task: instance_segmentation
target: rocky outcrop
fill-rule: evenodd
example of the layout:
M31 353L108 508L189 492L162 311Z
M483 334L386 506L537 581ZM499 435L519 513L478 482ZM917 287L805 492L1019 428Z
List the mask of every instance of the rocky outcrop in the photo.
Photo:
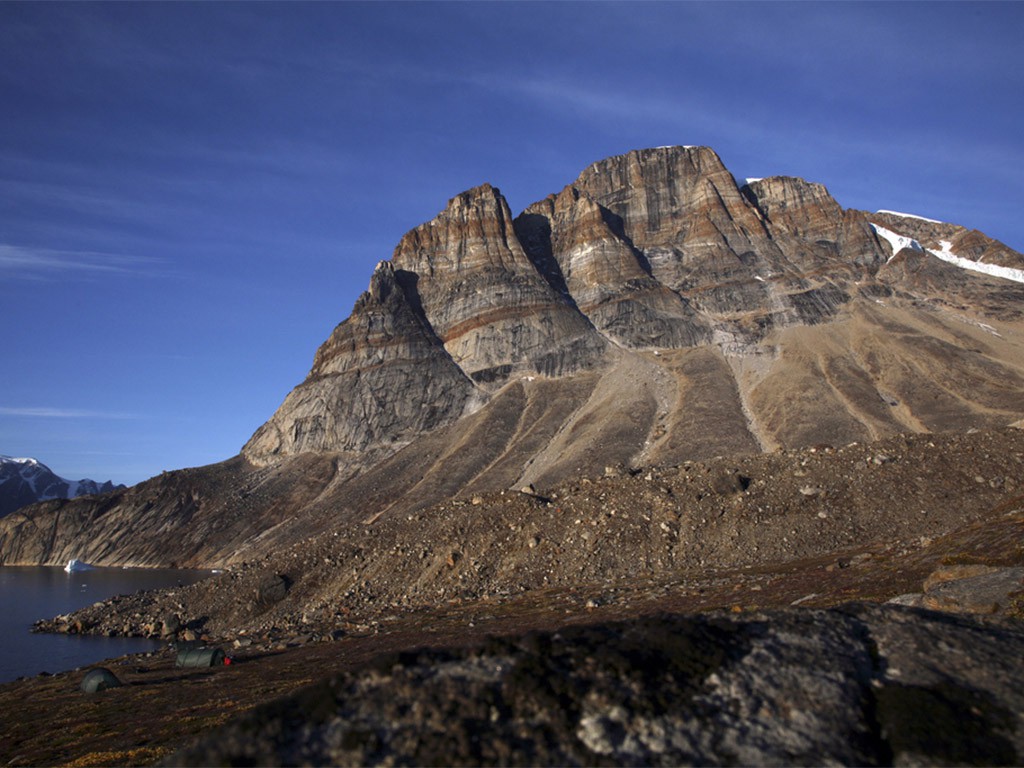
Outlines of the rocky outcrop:
M974 564L945 566L935 570L922 584L923 592L902 594L888 602L892 603L948 612L990 615L994 614L1020 616L1024 609L1024 567L998 567L976 563Z
M760 211L771 227L776 238L783 234L808 240L810 245L820 243L836 243L839 239L843 217L843 210L823 185L792 177L778 176L749 181L743 188L743 192Z
M743 187L743 193L762 213L772 233L772 237L790 264L796 265L805 273L828 266L832 280L865 276L884 259L883 250L867 218L858 211L844 211L823 185L792 177L779 176L753 180Z
M680 294L713 319L724 320L753 309L762 309L771 302L770 290L756 279L759 267L774 260L779 253L759 211L748 203L718 156L707 147L667 147L636 151L595 163L581 173L574 185L610 212L610 219L623 237L643 254L653 276L664 285Z
M389 262L382 262L351 316L319 350L311 373L242 451L257 464L304 452L344 452L352 465L370 466L412 441L490 402L500 388L520 375L560 379L578 372L604 370L615 361L611 346L643 350L689 349L716 345L746 381L739 381L739 402L757 444L800 444L810 433L763 434L760 415L787 408L784 402L765 404L765 362L779 357L780 343L762 344L776 330L826 323L860 298L890 297L909 272L887 262L886 244L864 213L843 210L822 185L790 177L759 179L740 187L713 151L705 147L665 147L636 151L595 163L562 191L528 207L514 222L500 191L486 184L456 196L437 217L405 234ZM936 259L921 276L916 269L904 282L916 295L941 293L946 271L957 269ZM977 280L970 287L954 289L984 309L1015 300L1013 291L994 300ZM871 435L875 427L836 429L852 440ZM855 426L864 415L840 418Z
M167 761L172 765L250 764L651 765L760 765L793 764L895 765L1019 764L1024 757L1024 680L1018 660L1024 651L1024 634L1017 625L999 625L892 607L851 606L829 611L794 610L748 614L650 618L495 640L472 650L415 651L384 657L361 671L346 673L287 699L258 709Z
M538 272L517 240L508 206L498 190L486 184L455 197L435 219L412 230L399 243L391 261L378 264L369 291L359 299L350 318L340 325L318 352L311 373L243 449L243 455L259 464L299 452L339 451L357 454L360 464L372 463L418 436L459 418L469 405L485 399L485 392L503 384L513 373L563 376L597 364L607 344L565 296L557 292Z
M654 278L644 255L612 228L618 223L607 209L601 206L588 195L572 186L529 207L516 220L516 230L535 264L555 288L571 299L601 333L619 344L631 347L690 347L710 340L711 330L682 297Z

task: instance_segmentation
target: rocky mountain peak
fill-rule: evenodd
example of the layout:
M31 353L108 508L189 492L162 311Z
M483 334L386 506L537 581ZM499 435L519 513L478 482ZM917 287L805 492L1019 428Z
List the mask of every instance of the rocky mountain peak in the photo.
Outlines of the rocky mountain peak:
M757 210L747 204L733 178L716 153L708 147L663 147L631 152L595 163L580 174L575 185L621 219L624 233L635 246L645 249L656 247L685 247L692 251L716 251L726 247L742 253L752 237L765 234Z
M372 275L369 290L360 295L349 318L338 326L316 354L311 372L303 383L290 393L275 415L255 433L241 452L252 461L263 464L283 456L306 452L360 452L370 457L383 448L395 450L416 435L460 416L473 386L462 370L455 365L424 315L414 288L390 262L380 262Z
M843 209L832 197L824 185L810 182L794 177L776 176L751 181L743 188L747 196L770 224L774 230L815 241L820 239L832 242L838 241L843 219Z
M0 517L32 503L45 500L74 498L85 495L105 493L125 486L115 486L112 481L99 482L89 479L67 480L57 475L46 465L34 458L18 458L0 455Z
M821 323L835 316L889 258L875 224L862 212L844 210L823 185L784 175L755 180L741 187L711 148L682 146L637 150L592 164L571 184L531 205L515 219L499 189L486 183L455 196L438 215L403 236L389 262L380 262L351 315L318 350L310 375L243 450L249 459L262 462L298 452L338 450L376 457L398 449L419 433L449 424L490 399L518 375L556 378L611 363L614 349L690 349L714 343L729 359L741 360L776 329ZM944 234L976 256L1008 258L989 241L962 228L914 219L912 230L935 241ZM880 274L883 285L910 273L894 265ZM410 395L412 381L430 383ZM914 272L915 283L935 287ZM887 213L873 219L891 224Z
M87 562L226 568L219 577L170 593L112 600L38 626L68 632L156 634L171 611L181 640L202 632L288 674L344 662L351 672L217 735L191 762L420 762L452 760L452 718L404 717L453 697L466 706L461 762L645 763L821 761L852 763L1020 763L1024 739L1012 716L1023 707L1018 687L1003 685L1024 644L1009 623L1021 616L1024 449L1024 256L972 229L904 214L846 210L819 184L780 175L738 186L717 155L706 147L661 147L603 160L514 218L498 189L486 184L455 196L434 219L410 231L372 274L366 291L317 352L310 373L236 457L220 464L169 473L102 499L45 502L0 519L0 565ZM806 611L847 601L892 599L900 605L1001 616L994 623L893 607ZM369 664L368 650L410 648L479 639L479 650L404 653ZM642 620L655 612L730 609L709 619ZM317 714L302 730L280 725L314 700ZM511 642L484 638L524 628L551 630ZM787 719L795 681L806 706ZM484 758L477 748L481 722L491 726ZM934 723L967 723L949 740ZM275 649L302 645L308 656L279 655ZM67 682L36 680L45 695ZM368 722L391 724L366 738Z
M438 273L446 274L491 268L516 272L530 272L530 265L512 230L512 216L506 201L498 189L487 183L454 196L444 210L433 219L413 229L402 238L392 257L395 268L409 271L429 278Z
M101 519L84 503L59 513L86 526L109 527L109 541L124 540L118 520L203 519L222 536L182 535L179 561L202 565L340 524L422 509L445 499L524 486L551 487L570 478L759 451L875 440L898 433L999 427L1023 419L1024 366L1019 360L1024 284L1024 256L970 229L899 214L844 210L823 185L780 175L739 186L716 153L705 147L664 147L631 152L592 164L574 181L514 217L499 190L487 183L457 195L433 218L403 236L390 259L379 263L350 314L317 350L310 372L243 448L241 459L147 486ZM0 562L62 556L75 546L83 527L46 539L47 525L26 518L0 527ZM166 553L149 538L135 554L153 565ZM114 557L97 533L96 558ZM285 502L274 501L264 488L285 489ZM917 250L899 246L916 238Z

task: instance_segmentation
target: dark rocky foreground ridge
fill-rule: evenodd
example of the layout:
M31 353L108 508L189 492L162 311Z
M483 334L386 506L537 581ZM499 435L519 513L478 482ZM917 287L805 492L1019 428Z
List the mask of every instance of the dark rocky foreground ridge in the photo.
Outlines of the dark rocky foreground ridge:
M241 711L337 671L342 675L286 703L260 710L171 762L454 763L1021 763L1020 630L1024 526L1024 285L1015 280L1024 256L975 231L901 215L844 210L821 185L781 176L740 185L707 147L664 147L596 162L571 185L513 217L500 193L488 184L458 195L437 218L409 232L371 277L370 288L317 352L311 372L236 457L217 465L173 472L95 500L44 503L0 521L0 562L217 566L226 572L190 588L118 598L41 626L50 631L204 638L239 653L239 667L201 677L167 672L165 659L137 667L134 682L95 704L103 718L159 698L167 722L178 708L201 711L194 732L171 722L158 738L106 736L56 754L11 724L12 761L152 762ZM23 681L14 697L34 691L56 712L74 708L58 682ZM425 645L448 648L369 664L374 654ZM817 609L896 599L906 607ZM952 253L992 272L966 270ZM243 691L256 674L267 684Z
M909 765L1018 764L1024 754L1020 654L1024 649L1022 626L993 626L966 619L885 607L850 606L837 610L797 610L689 617L653 617L490 641L470 651L412 651L386 656L361 669L339 675L287 700L264 706L167 761L172 765L690 765Z

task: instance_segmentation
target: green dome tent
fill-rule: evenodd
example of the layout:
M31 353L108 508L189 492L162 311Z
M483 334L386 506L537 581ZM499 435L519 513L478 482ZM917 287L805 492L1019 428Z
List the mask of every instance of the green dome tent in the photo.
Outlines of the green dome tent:
M181 667L211 667L224 665L225 661L225 653L220 648L193 648L179 651L176 660L176 666Z
M104 690L108 688L120 687L123 683L108 669L100 667L89 670L83 678L81 685L81 691L88 693L93 693Z

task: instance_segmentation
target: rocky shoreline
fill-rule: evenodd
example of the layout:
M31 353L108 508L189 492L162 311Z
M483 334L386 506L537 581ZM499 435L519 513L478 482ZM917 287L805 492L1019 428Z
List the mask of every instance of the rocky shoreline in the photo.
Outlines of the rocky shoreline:
M736 626L736 636L769 643L779 654L799 624L801 641L817 637L818 654L804 657L804 644L789 650L791 668L803 675L832 675L822 658L833 658L834 623L878 626L919 639L915 678L894 680L881 662L850 689L870 703L841 709L844 725L866 735L854 758L861 764L893 763L899 755L912 762L1020 763L1019 727L1004 712L1022 712L1009 689L1024 690L1016 662L994 676L994 666L975 652L997 644L1005 666L1024 637L1021 583L1024 498L1011 508L911 550L901 546L865 548L765 568L683 574L662 582L640 580L544 589L513 596L450 601L438 606L368 616L329 626L283 620L268 628L207 634L205 643L226 650L236 662L227 668L177 669L171 642L184 641L194 629L169 621L167 650L105 663L126 685L88 698L78 688L84 671L24 679L0 687L0 708L21 713L0 726L0 762L10 765L112 765L247 763L274 765L293 761L374 764L427 760L438 746L436 730L415 749L409 740L418 723L398 718L387 728L380 727L379 702L389 700L411 712L448 707L464 713L459 692L414 694L424 680L451 679L459 691L473 691L474 668L504 691L494 658L513 655L529 668L531 633L554 633L566 655L550 659L544 673L515 678L531 709L525 715L516 703L497 705L498 721L457 720L444 749L447 763L566 764L730 762L738 756L793 763L779 756L789 737L785 728L750 739L721 711L705 713L723 738L712 744L651 737L652 727L670 735L680 724L608 706L600 717L576 707L579 717L554 734L536 724L545 717L545 679L574 680L570 692L592 673L607 686L620 674L626 683L642 669L604 658L595 668L583 663L582 650L627 626L664 635L664 627ZM932 743L906 710L923 707L970 724L962 739ZM941 613L902 606L846 608L851 600L924 602L943 589L961 589L959 606L945 594ZM796 723L810 735L817 760L845 755L837 746L833 719L822 725ZM142 598L161 610L179 604L155 593L117 601L122 608ZM937 643L956 658L956 681L932 651ZM663 689L628 685L644 701L657 701ZM659 652L687 654L687 633L672 632L682 645ZM781 694L750 686L748 694L763 702ZM886 697L892 712L882 721L871 714ZM54 725L77 734L74 739L51 737ZM991 577L1005 588L994 607ZM289 732L309 735L301 742L280 739ZM351 686L377 693L354 699ZM429 704L417 704L417 695L432 697ZM500 752L480 752L485 742ZM468 727L481 736L463 738ZM957 618L953 612L983 612Z
M906 607L848 603L839 597L923 584L916 575L930 567L930 558L910 559L901 574L882 556L856 561L805 562L775 574L721 574L690 594L682 585L624 584L614 601L584 589L448 605L436 611L393 616L323 641L282 632L220 640L233 658L231 667L177 669L174 649L105 662L124 685L90 696L78 690L84 671L39 676L0 686L0 706L21 713L0 726L0 761L7 765L288 764L421 764L444 757L445 764L704 764L826 761L850 764L1018 764L1024 754L1019 657L1024 648L1024 625L1019 599L1000 608L999 615L960 615ZM947 584L969 580L972 566L946 565ZM961 560L979 539L962 535L958 553L940 557ZM53 737L53 726L78 734L75 739ZM791 603L833 605L829 608L780 607ZM941 730L951 717L957 720L949 734ZM813 586L825 590L792 598Z

